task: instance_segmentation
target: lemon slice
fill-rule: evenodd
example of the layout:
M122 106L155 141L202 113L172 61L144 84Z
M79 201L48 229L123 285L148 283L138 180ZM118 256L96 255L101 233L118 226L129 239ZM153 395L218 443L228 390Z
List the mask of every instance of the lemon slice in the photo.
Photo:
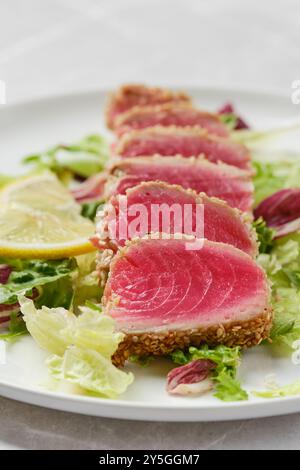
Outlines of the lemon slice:
M0 256L27 258L40 258L55 259L83 254L95 250L88 238L94 234L94 223L80 215L81 209L67 190L51 172L21 178L5 186L0 193Z

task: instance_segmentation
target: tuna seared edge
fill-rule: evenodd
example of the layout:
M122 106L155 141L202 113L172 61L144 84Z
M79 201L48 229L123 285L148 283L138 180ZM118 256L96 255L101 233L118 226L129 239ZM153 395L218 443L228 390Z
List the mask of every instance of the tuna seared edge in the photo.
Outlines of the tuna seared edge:
M110 248L115 251L118 247L125 245L126 240L144 236L151 232L162 232L172 234L181 233L203 237L209 240L226 243L235 246L253 257L257 255L257 248L256 231L252 228L250 216L232 208L222 200L209 197L204 193L197 194L194 190L187 190L177 185L171 185L164 182L149 182L142 183L127 190L125 195L114 195L104 207L104 215L97 220L97 233L92 240L97 248L101 249Z
M198 346L203 343L213 346L217 344L247 347L256 345L268 337L272 322L269 285L264 272L252 258L238 249L226 244L205 240L202 248L198 250L186 250L187 239L179 239L165 240L161 238L145 238L132 240L114 256L111 262L108 280L105 288L103 300L106 312L114 318L118 330L124 332L126 336L114 357L114 362L120 366L131 354L144 355L166 355L178 348L182 349L191 345Z
M207 129L209 133L223 137L229 137L229 131L218 115L197 109L188 104L165 103L167 104L152 106L136 106L118 116L115 120L115 132L120 136L132 130L138 129L142 129L158 125L166 127L173 126L183 127L196 126Z
M203 155L210 161L215 163L221 161L247 171L253 171L250 162L250 154L247 148L239 143L233 142L227 139L211 135L206 130L195 127L190 127L182 128L174 126L168 127L156 126L151 128L129 132L122 137L115 149L115 154L122 157L151 156L157 154L164 156L182 155L184 157L189 157Z
M115 163L110 170L110 177L107 182L105 192L106 198L108 198L113 194L125 194L127 189L146 181L162 181L172 184L180 185L186 189L192 189L199 193L204 192L211 197L216 197L225 201L232 207L237 208L245 212L251 212L253 204L253 196L254 188L249 173L232 166L221 163L216 164L208 161L204 158L185 158L180 156L168 157L155 156L151 157L146 157L126 158Z
M111 94L109 100L106 111L106 120L109 128L114 128L114 122L117 116L121 114L135 106L142 106L160 104L173 102L174 103L182 103L180 102L190 103L190 99L184 92L176 92L157 87L150 87L140 84L127 84L119 88L116 92Z

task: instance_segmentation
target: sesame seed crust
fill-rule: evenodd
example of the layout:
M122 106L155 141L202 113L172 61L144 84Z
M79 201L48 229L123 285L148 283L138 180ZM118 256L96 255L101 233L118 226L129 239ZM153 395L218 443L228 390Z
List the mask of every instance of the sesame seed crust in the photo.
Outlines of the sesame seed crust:
M123 366L126 360L132 355L145 356L149 355L158 356L165 356L177 349L183 350L191 346L199 347L202 343L211 346L215 346L221 344L231 347L238 346L245 348L256 346L269 337L273 319L273 314L272 310L269 306L260 314L248 320L230 322L192 329L182 330L176 330L159 333L151 332L127 334L115 353L112 358L114 364L119 367Z

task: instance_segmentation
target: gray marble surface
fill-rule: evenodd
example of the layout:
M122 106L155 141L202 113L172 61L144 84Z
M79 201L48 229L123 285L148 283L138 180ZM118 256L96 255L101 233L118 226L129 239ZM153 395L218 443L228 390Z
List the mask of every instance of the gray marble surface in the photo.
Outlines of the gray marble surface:
M164 84L208 85L273 90L289 91L293 80L300 79L300 5L298 0L279 0L272 2L257 0L212 0L208 1L190 0L1 0L0 5L0 79L6 82L8 103L54 94L99 87L113 86L125 81L145 81ZM68 414L27 405L0 398L0 449L125 449L129 448L172 449L181 448L224 449L300 448L300 415L230 423L151 423L120 421Z
M126 421L91 417L49 410L19 403L4 399L0 399L0 449L95 449L146 449L197 449L201 450L214 449L300 449L300 414L281 417L255 420L212 423L165 423Z

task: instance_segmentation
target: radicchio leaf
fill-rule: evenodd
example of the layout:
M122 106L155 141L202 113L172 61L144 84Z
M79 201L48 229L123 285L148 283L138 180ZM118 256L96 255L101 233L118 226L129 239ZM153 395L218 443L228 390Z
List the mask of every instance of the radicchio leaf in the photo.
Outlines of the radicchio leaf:
M213 382L209 377L212 370L216 365L213 361L202 359L195 360L185 365L172 369L167 376L167 390L169 394L184 395L198 395L207 392L213 388Z
M103 173L99 173L92 176L82 183L76 188L72 192L73 196L77 202L81 204L93 201L100 201L102 198L103 200L104 188L107 177L107 175L104 171Z
M218 110L218 114L223 115L234 115L236 118L236 122L234 127L234 131L235 130L249 129L250 128L248 124L242 118L236 114L234 107L231 103L226 103Z
M277 192L262 201L257 207L254 212L255 219L262 217L268 226L275 229L275 234L274 238L278 238L300 230L300 189L284 189Z
M3 264L1 264L0 267L0 284L6 284L8 281L8 279L12 271L12 269L10 266Z

